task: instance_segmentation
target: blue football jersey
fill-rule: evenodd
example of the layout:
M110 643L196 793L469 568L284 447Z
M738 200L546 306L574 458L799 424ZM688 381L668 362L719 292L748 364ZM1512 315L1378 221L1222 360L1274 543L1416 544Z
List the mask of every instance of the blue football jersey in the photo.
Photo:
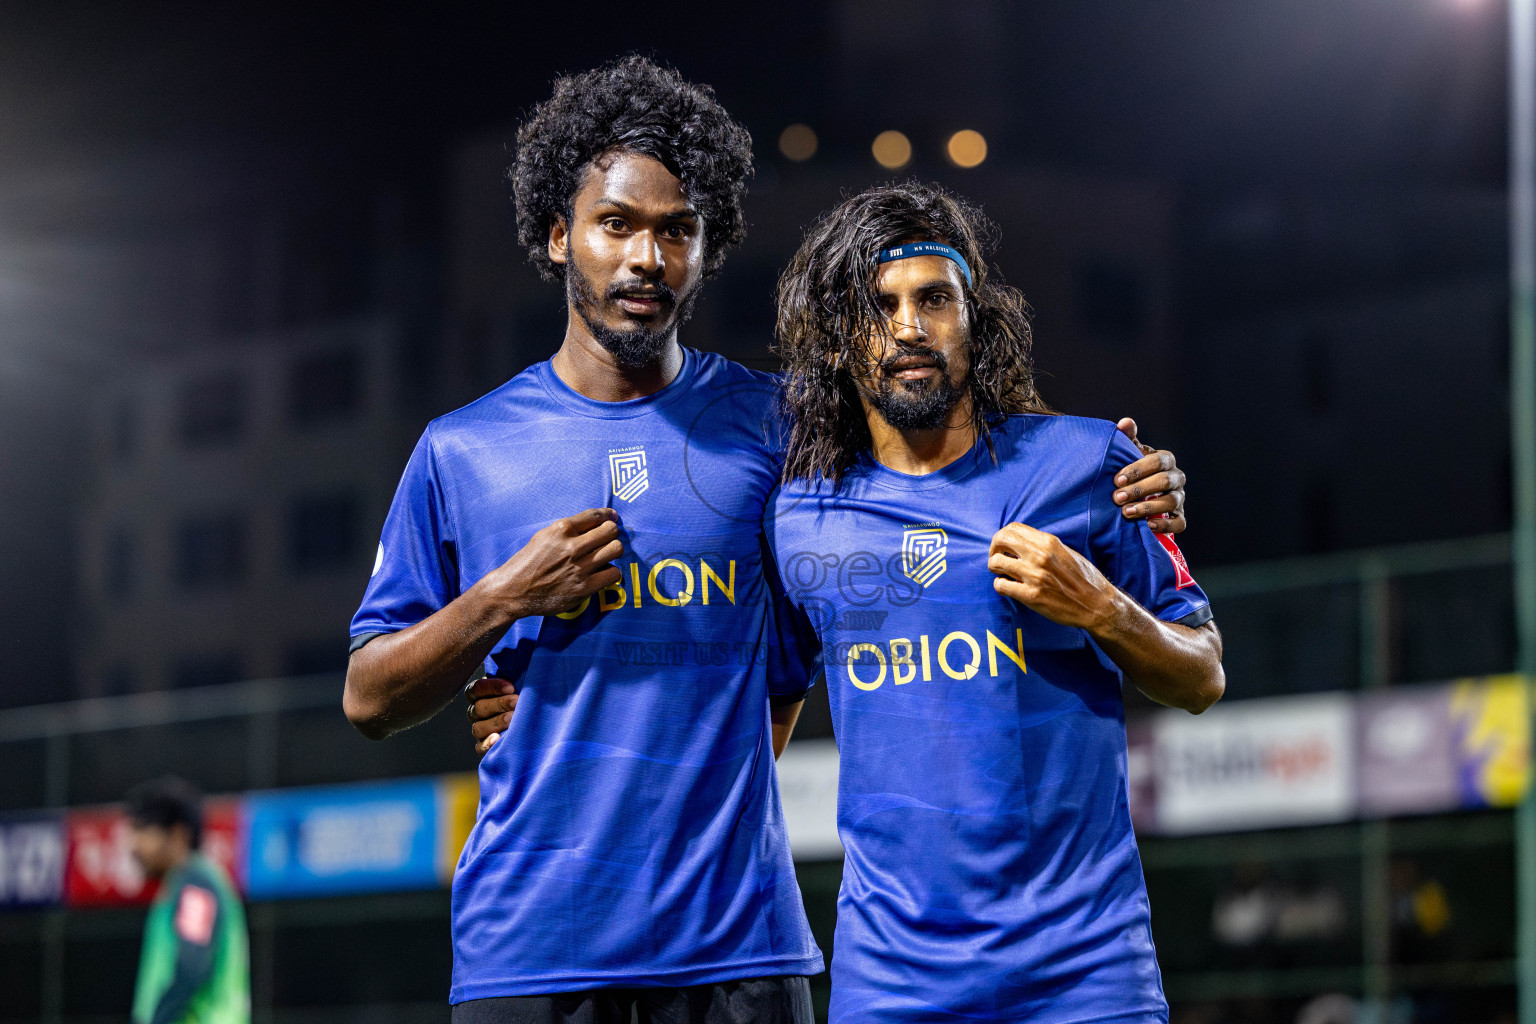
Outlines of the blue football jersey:
M1147 1022L1167 1020L1150 928L1148 903L1129 813L1121 674L1081 630L1058 625L995 592L987 564L990 539L1005 524L1017 521L1051 533L1093 562L1109 580L1161 619L1197 625L1209 619L1208 603L1175 548L1113 505L1113 476L1140 454L1110 423L1080 417L1014 416L993 433L996 462L984 444L938 472L914 477L887 469L865 456L836 488L824 482L787 484L771 498L766 530L785 588L819 642L841 761L838 823L846 857L833 954L831 1019L837 1023L915 1021Z
M562 614L518 620L487 657L488 672L515 681L521 698L509 729L481 761L479 813L453 882L453 1001L617 986L688 985L759 976L818 973L824 962L811 936L795 878L777 787L767 711L770 693L795 694L808 686L800 656L778 641L761 523L778 472L773 379L716 356L687 350L677 379L653 396L615 404L589 400L566 386L545 361L485 397L431 423L411 458L388 516L373 577L350 630L355 640L405 628L435 612L518 551L544 525L589 507L616 508L626 553L616 562L623 579Z

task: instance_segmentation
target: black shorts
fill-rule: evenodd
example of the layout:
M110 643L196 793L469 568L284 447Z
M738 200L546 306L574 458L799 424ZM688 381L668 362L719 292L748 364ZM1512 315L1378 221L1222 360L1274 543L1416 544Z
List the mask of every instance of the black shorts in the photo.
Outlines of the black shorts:
M488 998L463 1002L452 1006L452 1024L813 1024L814 1016L807 977L778 976L679 988L620 988L547 995Z

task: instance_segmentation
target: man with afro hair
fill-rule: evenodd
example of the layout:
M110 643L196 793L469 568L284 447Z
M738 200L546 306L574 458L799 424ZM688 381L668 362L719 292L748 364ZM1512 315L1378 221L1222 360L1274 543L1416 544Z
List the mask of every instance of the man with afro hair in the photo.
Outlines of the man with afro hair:
M774 440L765 433L775 394L773 379L676 341L700 285L744 234L741 204L751 167L751 139L706 89L640 57L563 79L520 129L513 183L520 237L543 276L564 284L569 319L560 351L474 403L432 422L411 457L385 525L373 575L354 623L344 711L364 735L379 739L432 717L481 666L505 684L519 715L481 761L479 815L453 878L454 1018L458 1024L629 1020L806 1024L813 1019L807 976L824 970L797 887L773 770L775 732L785 740L809 683L796 653L778 642L760 540L760 516L778 475Z
M554 93L517 132L517 159L508 176L513 185L519 240L528 249L530 260L545 278L556 282L566 277L565 264L554 260L548 251L549 231L556 221L569 218L572 201L589 163L598 155L623 149L660 160L677 178L703 224L703 273L708 278L720 269L729 250L744 240L745 223L741 205L752 170L751 138L747 131L727 114L708 87L687 83L675 72L633 55L584 75L556 80Z

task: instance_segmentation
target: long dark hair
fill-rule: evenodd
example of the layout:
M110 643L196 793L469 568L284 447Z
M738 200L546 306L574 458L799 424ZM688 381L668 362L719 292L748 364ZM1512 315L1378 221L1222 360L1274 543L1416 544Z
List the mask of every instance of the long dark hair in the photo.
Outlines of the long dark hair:
M998 231L979 209L934 184L913 181L880 185L843 201L815 222L778 282L775 349L787 365L783 401L791 428L784 468L784 479L823 477L836 482L872 442L853 373L867 361L861 347L890 330L876 300L874 255L881 249L910 241L935 241L954 246L971 266L973 284L965 296L971 342L969 386L974 430L991 448L990 429L1012 413L1051 413L1036 391L1031 355L1030 311L1021 291L1002 282L988 266L986 257L995 250Z

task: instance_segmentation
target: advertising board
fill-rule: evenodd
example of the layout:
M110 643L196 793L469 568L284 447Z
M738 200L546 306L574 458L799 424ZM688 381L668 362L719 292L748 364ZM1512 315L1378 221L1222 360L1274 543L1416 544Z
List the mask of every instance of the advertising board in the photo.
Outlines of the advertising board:
M249 892L252 898L295 897L438 887L439 883L437 780L428 778L354 785L252 793L247 797L246 817L249 840Z
M0 908L42 907L59 904L63 896L66 849L63 815L54 811L10 815L0 818Z
M1199 716L1164 712L1153 717L1157 830L1168 835L1342 821L1352 817L1356 808L1356 790L1353 703L1349 695L1335 693L1251 700L1216 706Z

